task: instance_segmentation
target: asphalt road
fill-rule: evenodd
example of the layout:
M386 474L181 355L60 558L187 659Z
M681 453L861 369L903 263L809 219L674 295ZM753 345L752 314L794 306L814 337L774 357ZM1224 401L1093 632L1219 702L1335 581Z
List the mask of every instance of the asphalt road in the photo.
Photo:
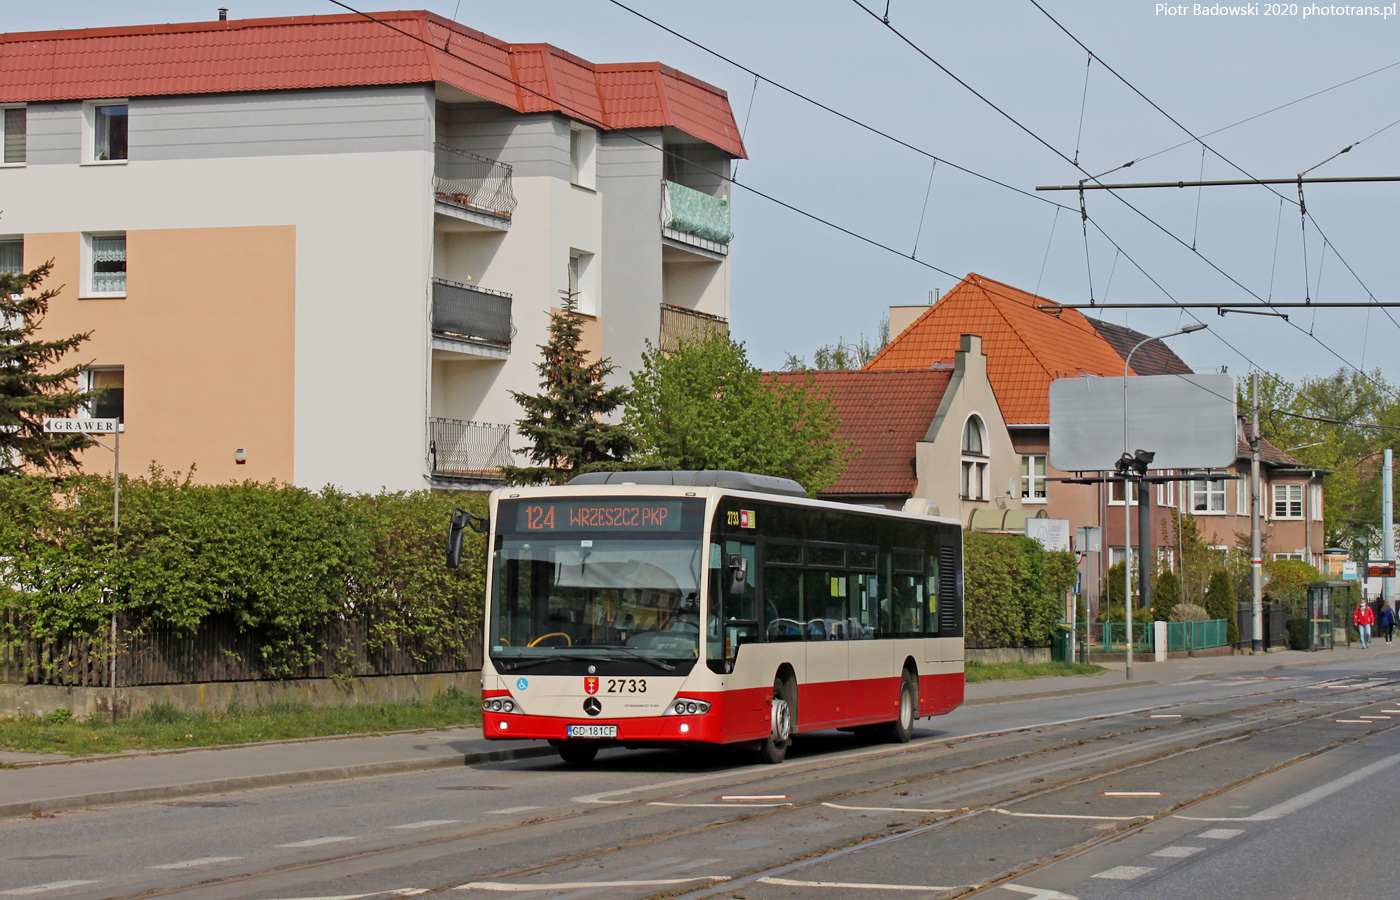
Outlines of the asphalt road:
M1400 675L1386 659L1343 665L968 708L921 724L916 740L906 745L868 744L838 733L807 738L780 767L754 765L747 756L613 750L585 770L541 759L64 814L51 818L0 822L0 896L102 898L144 895L269 900L437 895L446 897L799 898L984 896L990 898L1309 897L1400 897L1386 852L1400 778Z

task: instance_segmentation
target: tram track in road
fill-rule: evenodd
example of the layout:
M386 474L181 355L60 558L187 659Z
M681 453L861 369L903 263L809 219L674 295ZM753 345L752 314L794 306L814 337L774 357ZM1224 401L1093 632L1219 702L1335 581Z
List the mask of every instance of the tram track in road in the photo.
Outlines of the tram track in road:
M822 791L784 807L756 809L711 810L704 822L657 830L639 838L561 855L537 863L454 877L451 882L420 889L430 894L453 890L471 878L520 879L588 860L603 859L670 842L698 838L722 828L738 829L762 820L810 811L825 804L841 804L900 788L910 788L939 779L956 780L974 772L1010 766L1014 771L968 783L968 792L1001 790L991 801L974 803L956 815L943 815L895 835L868 835L856 838L846 852L948 825L967 815L986 815L991 808L1013 806L1098 778L1312 720L1339 715L1337 693L1311 694L1328 682L1271 684L1269 688L1220 698L1174 701L1115 712L1018 726L964 736L926 740L915 746L877 748L815 760L796 760L797 766L752 768L731 779L722 771L658 785L643 786L643 796L576 809L515 824L507 837L500 828L472 827L415 841L271 867L189 885L132 893L129 898L204 894L219 887L221 896L251 896L237 891L241 886L254 887L259 880L279 880L350 867L371 870L379 859L392 867L394 855L428 854L460 842L480 845L464 851L486 854L505 841L532 841L547 847L579 818L588 817L606 832L609 823L620 823L652 804L668 785L687 787L721 782L731 795L764 783L825 781L873 765L878 769L922 758L927 761L956 754L959 748L978 743L977 753L989 751L986 741L1003 740L1017 750L959 765L941 766L907 777L878 780L856 789ZM1103 763L1126 754L1137 756L1123 763L1027 791L1003 790L1031 777L1051 777L1056 771ZM1305 717L1269 725L1286 704L1310 702L1328 707ZM1126 719L1135 726L1073 737L1073 732ZM1071 759L1030 770L1025 763L1057 753L1070 755ZM1156 712L1181 709L1183 718L1139 721ZM1087 754L1084 747L1124 740L1129 745ZM1182 742L1223 731L1230 732L1187 747ZM1189 706L1226 704L1189 716ZM1354 684L1356 689L1392 687L1389 682ZM1018 746L1025 739L1054 741L1044 746ZM793 870L791 861L770 872ZM1162 733L1143 742L1140 737L1153 731ZM1051 731L1069 731L1071 735L1055 736ZM814 864L798 860L795 867Z

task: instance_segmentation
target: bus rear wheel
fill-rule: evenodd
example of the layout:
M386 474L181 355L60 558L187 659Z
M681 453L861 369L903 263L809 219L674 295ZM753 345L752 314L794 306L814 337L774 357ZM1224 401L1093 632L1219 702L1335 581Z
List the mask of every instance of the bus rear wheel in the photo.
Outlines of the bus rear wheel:
M777 679L774 684L770 710L770 735L760 743L760 756L765 763L776 764L783 761L790 746L793 729L793 718L794 706L792 700L790 683L782 679Z
M574 740L550 741L564 762L575 766L584 765L592 762L600 749L596 743Z
M893 722L880 726L883 738L894 743L907 743L912 737L918 706L918 689L916 679L909 670L905 669L902 676L899 697L898 718Z

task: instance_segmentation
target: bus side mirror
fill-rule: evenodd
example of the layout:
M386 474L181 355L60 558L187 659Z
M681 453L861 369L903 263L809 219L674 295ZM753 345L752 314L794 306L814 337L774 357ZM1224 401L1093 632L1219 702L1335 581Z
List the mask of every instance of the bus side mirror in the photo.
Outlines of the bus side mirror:
M450 519L450 524L446 563L447 568L459 568L463 547L464 529L469 527L474 533L485 534L489 532L489 520L483 517L476 516L467 511L460 508L455 508Z
M741 554L732 553L726 555L726 569L728 573L728 579L726 592L732 595L741 595L747 590L748 562Z

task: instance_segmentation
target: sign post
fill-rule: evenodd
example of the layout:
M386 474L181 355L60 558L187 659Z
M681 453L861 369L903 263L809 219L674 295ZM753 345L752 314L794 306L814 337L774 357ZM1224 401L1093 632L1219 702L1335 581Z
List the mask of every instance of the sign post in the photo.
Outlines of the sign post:
M114 453L114 493L113 514L114 534L119 534L119 506L120 492L119 455L119 439L124 427L117 418L50 418L44 419L43 426L45 433L82 434L97 444ZM109 687L116 688L116 652L117 630L116 613L113 609L110 620ZM113 439L111 446L93 437L99 434L111 434ZM115 718L115 699L113 705L113 715Z

